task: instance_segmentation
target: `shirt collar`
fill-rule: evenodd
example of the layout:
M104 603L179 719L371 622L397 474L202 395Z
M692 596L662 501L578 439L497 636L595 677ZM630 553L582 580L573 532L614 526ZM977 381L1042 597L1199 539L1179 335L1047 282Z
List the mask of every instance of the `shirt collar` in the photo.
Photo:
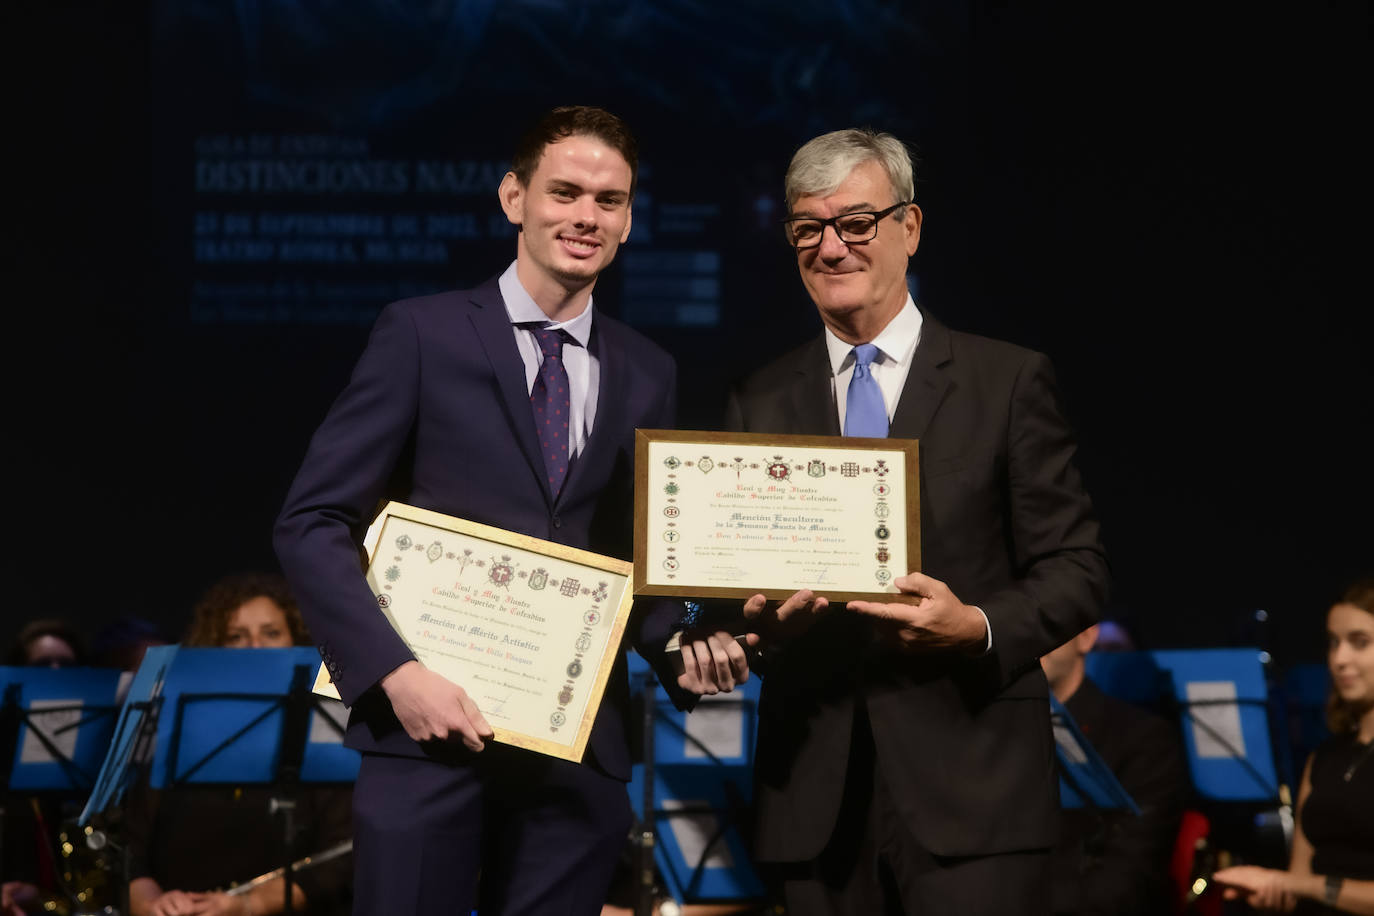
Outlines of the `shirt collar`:
M563 322L552 322L519 282L516 268L517 264L514 260L499 279L498 283L510 321L514 325L561 329L580 345L587 348L591 336L594 302L589 298L587 306L578 316Z
M901 364L909 362L919 341L922 324L922 316L909 292L905 304L876 337L871 341L879 350L883 361L889 361ZM826 345L833 375L838 375L852 360L854 345L843 342L827 326L824 331Z

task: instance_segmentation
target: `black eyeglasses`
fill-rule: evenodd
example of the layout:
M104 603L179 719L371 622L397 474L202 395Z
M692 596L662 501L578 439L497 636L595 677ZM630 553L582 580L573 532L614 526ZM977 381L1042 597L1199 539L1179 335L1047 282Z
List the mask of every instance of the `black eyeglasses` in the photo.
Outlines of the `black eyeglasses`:
M819 246L826 226L832 226L840 240L848 245L866 242L876 237L880 220L901 208L910 205L910 202L899 202L881 211L863 211L848 213L825 219L807 217L782 220L788 242L798 250Z

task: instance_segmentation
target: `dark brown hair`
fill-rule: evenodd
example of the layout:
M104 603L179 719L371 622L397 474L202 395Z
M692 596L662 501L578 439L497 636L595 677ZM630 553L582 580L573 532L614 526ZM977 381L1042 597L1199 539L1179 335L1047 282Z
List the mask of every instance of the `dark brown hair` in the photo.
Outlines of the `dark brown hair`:
M520 139L510 168L522 186L528 188L547 146L573 136L587 136L595 138L620 153L630 167L631 173L630 197L633 198L637 182L638 154L636 140L622 120L604 109L588 106L562 106L551 110L540 118Z
M183 645L197 647L220 647L225 644L229 620L233 613L246 602L258 597L267 597L283 609L294 646L314 645L285 578L275 574L249 572L230 575L214 583L195 605L192 621Z
M6 662L10 666L29 666L28 652L32 643L41 637L50 636L65 642L72 650L74 657L73 665L83 665L88 664L85 642L77 631L65 622L58 619L38 619L27 624L19 633L9 651Z
M1341 698L1333 688L1328 697L1327 708L1327 723L1333 735L1341 735L1353 732L1358 728L1361 715L1364 710L1353 706ZM1343 604L1352 605L1374 616L1374 578L1364 578L1350 585L1332 607Z

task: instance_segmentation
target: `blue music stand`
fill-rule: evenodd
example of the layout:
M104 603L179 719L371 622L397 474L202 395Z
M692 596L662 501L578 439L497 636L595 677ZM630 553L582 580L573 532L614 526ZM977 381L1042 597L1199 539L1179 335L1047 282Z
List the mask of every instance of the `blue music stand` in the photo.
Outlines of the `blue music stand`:
M702 698L690 714L676 709L667 695L656 682L653 686L654 708L654 728L653 743L656 765L661 766L714 767L722 766L751 768L753 763L760 681L758 675L752 675L747 682L729 693ZM639 680L631 665L632 677ZM641 662L645 672L648 666Z
M1310 753L1330 735L1326 719L1326 701L1331 689L1331 674L1325 663L1303 663L1289 667L1280 681L1281 709L1287 728L1287 749L1290 757L1289 770L1295 774L1300 774Z
M1051 718L1060 770L1060 807L1069 808L1089 807L1101 810L1125 810L1139 816L1140 809L1084 735L1067 709L1051 693L1050 698Z
M1158 650L1150 652L1158 666L1168 674L1175 703L1179 709L1193 784L1200 796L1217 801L1240 802L1278 802L1278 781L1268 719L1268 695L1262 654L1257 648L1228 649Z
M632 682L641 686L644 714L644 763L633 766L630 788L632 805L642 829L652 831L652 863L640 863L648 871L655 865L667 891L677 903L764 899L765 888L752 866L751 854L743 832L752 799L752 773L760 680L756 676L732 692L701 700L692 714L678 711L658 684L648 664L631 652L628 656Z
M0 715L0 788L16 792L62 791L87 791L92 788L114 731L117 693L121 672L112 669L74 668L0 667L0 692L4 708Z
M1159 666L1149 651L1123 651L1101 652L1094 651L1084 657L1086 676L1106 694L1148 709L1160 710L1172 707L1173 690L1169 677Z
M276 781L282 764L298 766L298 781L349 783L356 778L361 756L341 744L344 722L340 704L309 693L320 659L315 648L246 650L189 647L180 651L166 678L157 730L158 753L150 769L150 783L155 789L170 785L270 783ZM294 694L309 704L297 714L309 717L294 725L304 739L301 748L288 747L286 732L291 730L289 698Z
M90 797L78 820L80 826L87 826L93 816L120 803L131 780L131 770L142 737L145 744L151 733L147 726L159 703L164 680L179 649L177 645L148 647L121 705L113 735Z
M711 768L694 765L659 764L654 771L653 825L656 838L654 859L669 894L679 903L763 899L765 887L753 868L751 854L740 828L750 813L752 772L746 767ZM633 769L630 787L632 801L643 797L643 767ZM643 803L634 803L636 816L643 822Z
M114 726L120 671L107 669L26 667L0 667L0 821L5 817L12 795L30 800L41 795L60 804L77 801L93 786ZM77 904L66 881L58 885L70 904ZM0 867L8 858L0 837ZM0 874L6 880L17 875Z

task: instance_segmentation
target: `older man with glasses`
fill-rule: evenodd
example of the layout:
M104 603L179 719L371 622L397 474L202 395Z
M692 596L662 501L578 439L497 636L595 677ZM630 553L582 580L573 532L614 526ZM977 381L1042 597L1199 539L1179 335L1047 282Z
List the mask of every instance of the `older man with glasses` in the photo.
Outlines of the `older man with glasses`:
M950 329L913 301L906 282L908 261L917 250L922 225L907 148L890 134L845 129L810 140L797 152L786 175L786 239L795 249L801 278L825 325L823 335L749 377L731 394L729 426L745 432L920 439L922 569L894 580L909 603L852 602L832 607L823 594L805 589L776 605L757 595L743 607L766 646L756 761L757 855L777 881L790 914L1048 914L1048 862L1057 818L1056 775L1045 679L1037 659L1092 623L1104 602L1109 573L1093 509L1074 464L1075 441L1061 409L1050 362L1043 354Z

